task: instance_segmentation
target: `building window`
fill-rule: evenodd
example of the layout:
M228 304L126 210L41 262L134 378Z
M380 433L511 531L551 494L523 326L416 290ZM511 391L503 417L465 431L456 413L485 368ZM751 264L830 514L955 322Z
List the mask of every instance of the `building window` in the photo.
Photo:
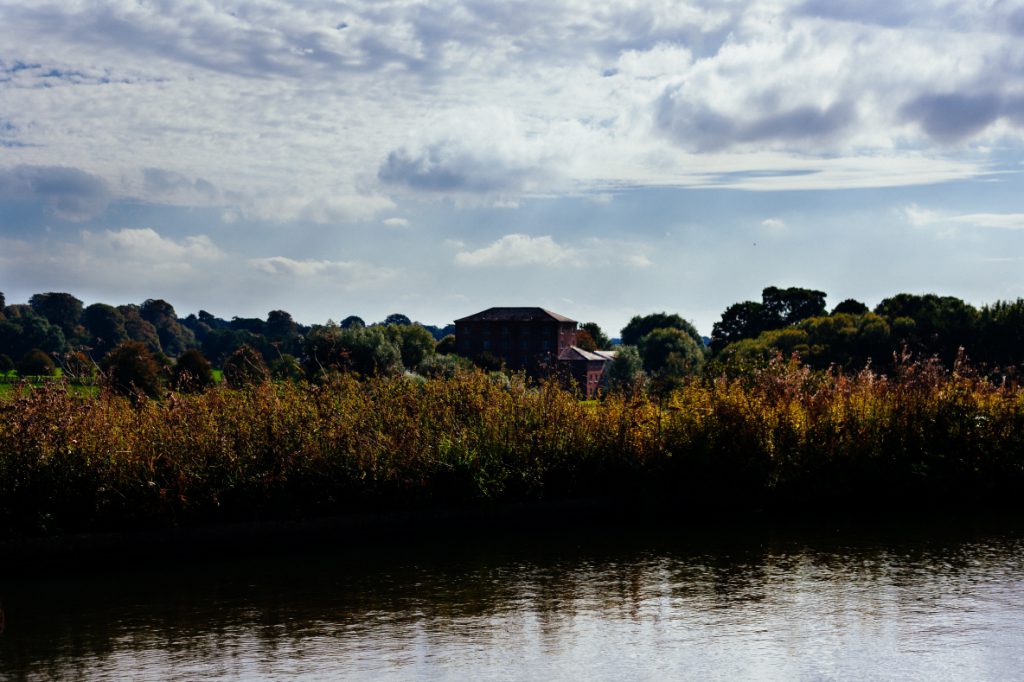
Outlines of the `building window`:
M542 343L542 347L544 351L549 351L551 346L551 343L549 339L544 339Z
M528 342L526 339L522 339L520 343L520 349L524 351L528 350Z
M463 326L462 331L463 334L467 335L471 334L471 330L472 328L470 326L466 325L467 326Z
M491 344L490 340L484 340L482 344L482 346L484 350L488 350L491 348Z

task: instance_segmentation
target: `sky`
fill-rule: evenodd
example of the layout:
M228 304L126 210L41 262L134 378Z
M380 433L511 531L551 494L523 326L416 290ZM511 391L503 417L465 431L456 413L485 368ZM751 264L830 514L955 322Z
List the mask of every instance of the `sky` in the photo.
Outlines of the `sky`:
M128 303L163 297L183 316L202 309L222 317L260 317L281 308L306 324L358 315L371 322L396 312L438 326L492 306L539 305L581 321L596 321L613 336L635 314L677 312L707 334L728 304L758 299L764 286L804 286L826 291L829 306L851 297L872 305L897 292L952 294L977 305L1023 296L1024 281L1024 1L897 2L612 0L394 1L39 0L29 3L0 1L0 289L12 304L44 291L67 291L87 302Z

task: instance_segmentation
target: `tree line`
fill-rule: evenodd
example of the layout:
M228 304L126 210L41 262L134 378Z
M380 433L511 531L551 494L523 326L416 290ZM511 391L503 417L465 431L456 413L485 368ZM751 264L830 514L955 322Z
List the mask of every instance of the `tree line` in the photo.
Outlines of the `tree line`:
M97 303L87 306L70 293L49 292L32 295L27 304L7 304L0 292L0 374L49 375L58 367L70 378L91 376L98 367L113 375L126 366L124 381L143 388L142 375L155 375L180 387L211 382L213 368L222 369L227 382L241 384L266 377L314 379L326 372L356 372L366 375L414 371L424 376L448 376L469 363L455 354L454 327L426 326L398 313L370 325L355 315L320 325L301 325L285 310L271 310L265 318L219 318L205 311L179 318L171 304L161 298L120 306ZM736 374L763 366L780 356L819 369L892 371L908 358L929 358L948 367L963 359L994 375L1014 377L1024 358L1024 300L1002 301L977 308L955 297L901 293L883 300L873 308L849 298L828 311L825 292L807 288L764 288L760 300L729 305L706 339L680 314L663 312L634 316L621 331L618 356L608 369L608 382L617 388L642 384L668 390L692 374ZM596 323L587 322L579 330L577 344L587 350L611 347L611 340Z

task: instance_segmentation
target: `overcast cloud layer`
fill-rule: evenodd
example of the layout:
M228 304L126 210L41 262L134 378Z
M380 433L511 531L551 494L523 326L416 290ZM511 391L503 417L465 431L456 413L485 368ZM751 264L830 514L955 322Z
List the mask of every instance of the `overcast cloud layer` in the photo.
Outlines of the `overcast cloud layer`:
M1024 225L1020 175L1024 137L1024 2L1007 2L674 2L359 2L146 2L0 2L0 290L14 303L37 291L66 290L87 299L118 303L158 296L170 300L182 314L204 308L221 315L260 315L281 306L308 323L355 313L374 320L395 311L438 325L491 305L541 305L618 331L631 314L666 308L693 319L705 334L726 304L758 296L763 285L810 285L829 291L831 304L852 295L870 303L897 291L948 293L979 303L1021 296Z

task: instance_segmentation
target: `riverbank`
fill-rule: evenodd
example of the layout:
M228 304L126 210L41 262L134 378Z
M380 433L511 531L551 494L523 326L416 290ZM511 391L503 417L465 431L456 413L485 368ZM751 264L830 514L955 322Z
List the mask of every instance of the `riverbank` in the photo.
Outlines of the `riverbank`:
M176 533L175 529L273 523L305 523L378 514L428 514L450 509L478 510L566 504L573 500L615 500L619 508L644 507L712 514L759 510L791 510L818 515L871 513L875 511L1012 506L1024 498L1024 391L963 374L943 375L926 366L911 368L895 379L864 373L850 378L781 367L749 377L692 382L661 401L642 395L616 395L588 404L553 384L531 385L475 373L425 383L399 377L358 380L346 375L324 385L270 383L242 391L219 387L203 393L134 403L115 396L80 397L58 387L44 387L0 404L0 539L66 536L101 533Z

